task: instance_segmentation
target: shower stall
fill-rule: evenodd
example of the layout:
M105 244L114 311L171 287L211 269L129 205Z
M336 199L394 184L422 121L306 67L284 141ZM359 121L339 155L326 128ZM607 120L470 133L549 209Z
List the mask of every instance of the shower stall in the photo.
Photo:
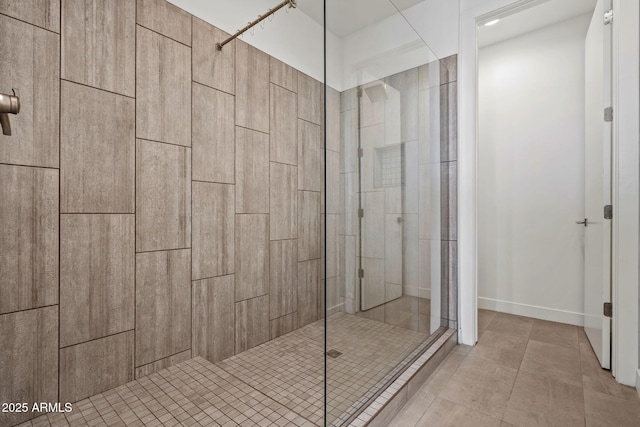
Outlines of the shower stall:
M0 404L0 425L336 425L385 425L457 341L457 226L456 57L438 58L406 17L420 14L421 0L303 0L274 3L270 12L237 6L243 22L259 17L235 35L229 22L218 23L192 0L52 0L44 2L0 2L0 93L15 88L20 107L11 119L11 135L0 135ZM306 29L322 47L313 52L323 67L306 67L285 51L256 45L284 23ZM296 48L288 26L279 33Z

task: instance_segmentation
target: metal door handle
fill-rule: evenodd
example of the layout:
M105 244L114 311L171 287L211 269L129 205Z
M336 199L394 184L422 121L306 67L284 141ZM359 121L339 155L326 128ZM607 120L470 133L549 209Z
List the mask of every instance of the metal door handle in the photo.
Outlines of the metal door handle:
M583 225L585 226L583 227L587 227L588 223L588 221L585 217L585 219L581 221L576 221L576 224Z

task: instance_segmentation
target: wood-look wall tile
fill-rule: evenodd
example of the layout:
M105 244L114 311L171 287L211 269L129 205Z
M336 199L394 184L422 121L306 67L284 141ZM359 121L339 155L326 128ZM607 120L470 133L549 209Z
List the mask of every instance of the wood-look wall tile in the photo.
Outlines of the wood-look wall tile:
M138 25L136 41L137 56L136 61L136 137L186 146L191 146L191 49L177 42L162 36Z
M229 34L194 16L193 19L193 42L192 49L193 71L193 80L200 83L230 94L235 94L235 41L231 41L221 50L216 49L216 44L228 38Z
M298 81L298 72L296 69L273 57L270 57L270 82L296 93L297 93Z
M374 94L376 90L380 90L379 88L375 89L370 88L385 84L382 80L377 80L364 85L362 95L359 99L359 107L360 127L362 128L371 126L384 124L385 120L385 102L383 102L383 98L379 99L370 97L369 93Z
M440 86L426 89L419 92L419 164L430 164L439 163L441 154L440 151L441 140L440 136L441 132L440 123L441 119L440 110Z
M269 213L269 135L240 127L236 127L236 152L235 156L236 174L236 213Z
M74 101L61 104L61 212L66 213L135 213L135 108L134 99L70 82L62 81L61 92L63 99Z
M340 206L341 208L340 199L340 153L328 150L327 149L325 158L327 163L326 168L326 178L325 182L326 194L322 195L325 202L322 207L326 213L335 214L340 213Z
M318 293L320 269L321 269L320 261L317 259L315 260L303 261L298 263L298 279L297 283L298 289L298 326L301 327L318 320Z
M330 277L325 281L326 285L325 291L326 291L327 314L329 316L337 312L342 311L342 307L344 303L344 298L341 294L340 283L338 277Z
M320 125L322 122L324 108L323 107L324 98L323 93L323 84L309 76L301 72L298 72L298 117L304 120Z
M263 343L270 339L269 311L269 295L259 297L235 303L235 319L236 323L235 332L235 354L240 353Z
M57 170L6 165L0 165L0 252L0 295L0 314L55 304L58 302L58 174Z
M289 240L270 241L270 288L269 292L270 308L270 319L275 319L294 312L297 310L297 277L298 269L297 242L296 239Z
M234 97L230 95L199 84L193 83L192 113L193 175L193 180L223 183L234 183Z
M191 348L191 269L190 250L180 250L142 253L136 255L136 366L141 366L173 355Z
M355 173L357 170L359 158L358 157L358 141L359 137L358 118L357 110L349 110L341 113L341 145L340 149L341 153L341 172L346 173Z
M137 252L191 247L191 162L190 149L177 146L141 140L137 140L136 155L136 248Z
M270 110L270 160L276 162L285 163L293 165L297 165L298 160L297 145L297 98L295 93L271 83Z
M445 84L440 86L440 148L441 161L455 161L457 158L457 82Z
M59 129L60 71L59 35L0 14L0 58L0 86L2 93L11 93L12 88L16 89L20 98L20 114L10 116L11 136L0 134L0 162L24 165L58 168L59 164ZM0 2L0 10L20 11L38 8L36 3L46 3L43 1L4 1Z
M213 363L223 360L233 355L235 350L235 318L234 275L227 275L193 282L193 341L192 345L193 351L193 357L201 356Z
M60 32L60 0L2 0L0 3L0 14L5 14L39 27L58 33Z
M342 234L355 236L358 232L358 213L357 211L359 206L358 187L358 180L357 173L349 173L341 174L341 196L340 201L341 213L341 224L340 233Z
M340 92L330 87L327 87L327 136L326 134L327 142L327 149L336 152L340 152L341 144L341 97Z
M193 182L192 187L193 207L192 268L193 280L229 274L234 272L234 189L232 185L197 182Z
M384 259L384 214L385 192L368 192L363 194L363 208L365 213L362 222L362 256L372 258Z
M356 274L358 269L356 264L357 256L357 241L356 236L340 236L341 248L343 248L343 254L340 260L340 265L341 279L344 287L345 295L348 299L356 300L357 285Z
M235 301L241 301L267 294L269 290L269 232L268 215L258 214L236 214L235 228Z
M137 379L151 374L174 365L188 360L192 358L192 354L191 350L187 350L152 363L135 368L135 379Z
M269 127L269 55L241 41L236 41L236 62L235 66L236 84L236 125L251 129L268 133Z
M298 172L299 176L298 181L298 189L312 191L322 191L323 187L322 152L322 136L320 126L303 120L298 120Z
M431 88L438 87L440 84L440 60L436 60L429 63L423 65L418 68L419 74L419 90L425 90Z
M135 97L135 55L136 7L135 2L128 0L62 0L62 17L63 25L61 33L62 47L62 78L131 97Z
M269 188L270 196L270 239L275 240L297 238L297 179L298 181L297 167L278 163L271 162L270 167L270 184Z
M192 18L190 14L176 6L165 0L137 0L137 23L145 27L172 39L187 45L191 47L192 29Z
M457 161L441 163L441 188L440 192L441 202L441 238L444 240L457 240Z
M60 222L60 346L64 347L134 329L135 241L135 215L97 215L61 215Z
M321 200L321 194L318 192L298 191L298 260L303 261L320 258L321 242L321 226L320 222Z
M443 84L457 81L457 55L453 55L439 60L440 70L440 84Z
M419 115L418 102L419 88L418 68L414 68L394 75L390 76L385 79L385 83L388 87L387 91L388 97L384 104L385 108L384 114L385 118L385 143L391 144L410 141L414 141L418 139L418 122Z
M58 402L58 375L58 307L54 306L0 315L0 385L0 402L21 402L28 403L30 409L34 403L45 402ZM7 426L16 425L35 416L31 411L23 412L4 412L0 413L0 425Z
M325 215L326 220L322 221L321 227L326 227L326 233L322 235L327 237L325 241L321 240L321 245L326 245L326 251L322 249L321 254L323 258L326 252L326 274L328 278L339 276L340 271L339 268L340 266L341 250L339 238L339 215L334 214ZM384 227L383 225L382 234L384 239ZM383 254L385 248L381 248Z
M440 240L442 233L441 213L444 212L442 202L442 197L441 190L447 190L448 186L441 183L441 164L432 164L420 165L419 190L419 214L420 218L419 225L419 235L420 239L427 239Z
M298 329L298 314L295 312L276 319L270 320L270 339L274 339L281 336Z
M404 223L397 221L398 214L385 214L384 237L385 273L385 282L402 285L403 283L403 272L405 272L407 265L405 264L406 258L403 253L403 236Z
M76 402L87 397L106 391L133 380L134 376L134 331L128 331L122 333L60 349L60 382L59 387L60 391L59 402Z

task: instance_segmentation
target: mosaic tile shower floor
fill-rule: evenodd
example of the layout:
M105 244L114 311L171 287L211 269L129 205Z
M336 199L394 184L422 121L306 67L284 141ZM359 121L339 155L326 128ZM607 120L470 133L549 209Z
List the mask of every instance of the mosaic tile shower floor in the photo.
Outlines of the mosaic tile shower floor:
M213 365L200 356L75 403L73 412L66 414L49 414L24 423L19 426L291 426L323 425L324 361L323 353L324 323L319 321ZM338 350L343 355L328 359L328 424L339 416L427 338L426 334L371 320L338 312L328 318L329 339L328 348Z

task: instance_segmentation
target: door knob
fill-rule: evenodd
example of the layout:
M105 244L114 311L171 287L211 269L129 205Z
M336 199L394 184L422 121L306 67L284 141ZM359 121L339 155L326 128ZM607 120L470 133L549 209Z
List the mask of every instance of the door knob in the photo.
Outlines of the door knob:
M583 227L587 227L588 223L588 221L585 217L585 219L581 221L576 221L576 224L583 225L585 226Z

